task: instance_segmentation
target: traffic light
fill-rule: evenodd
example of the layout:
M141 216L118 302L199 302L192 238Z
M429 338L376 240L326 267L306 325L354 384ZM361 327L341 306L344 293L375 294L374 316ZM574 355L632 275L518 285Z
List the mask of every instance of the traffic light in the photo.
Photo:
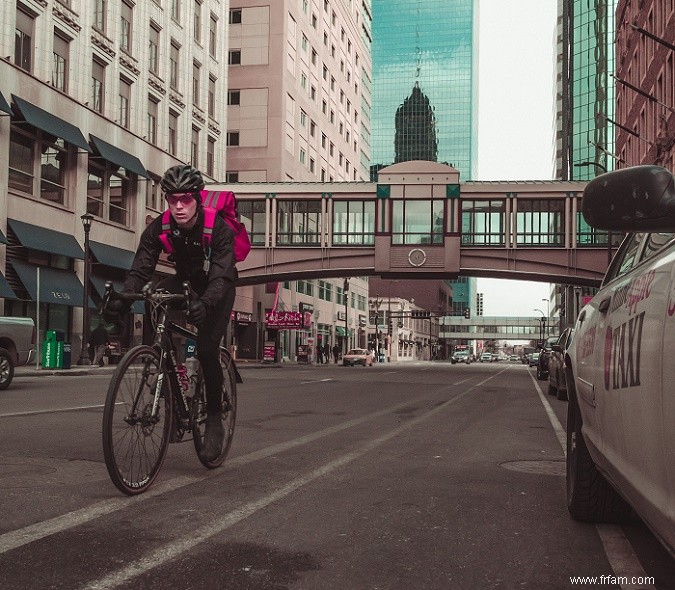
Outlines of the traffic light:
M466 308L464 311L464 316L466 319L470 319L470 308Z
M431 312L430 311L420 310L411 310L411 317L414 319L426 319L430 318L431 314Z

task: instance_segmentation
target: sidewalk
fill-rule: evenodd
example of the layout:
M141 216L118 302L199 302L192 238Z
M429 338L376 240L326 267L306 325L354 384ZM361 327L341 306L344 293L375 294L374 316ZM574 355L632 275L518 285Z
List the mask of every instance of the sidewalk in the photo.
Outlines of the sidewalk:
M14 377L59 376L105 375L106 374L111 375L115 370L118 365L106 365L102 367L88 365L72 365L71 369L46 369L38 368L34 363L26 366L15 367ZM235 362L238 370L280 368L284 366L280 363L272 363L259 361L239 360Z

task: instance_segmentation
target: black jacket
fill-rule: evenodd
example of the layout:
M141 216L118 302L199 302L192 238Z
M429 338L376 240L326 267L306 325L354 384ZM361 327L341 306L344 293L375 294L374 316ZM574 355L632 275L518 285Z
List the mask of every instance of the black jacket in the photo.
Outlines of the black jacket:
M195 226L190 230L180 230L172 217L171 220L173 252L172 257L175 263L176 275L181 281L189 280L192 288L211 312L229 290L235 286L237 275L233 251L233 231L220 216L216 216L210 245L211 250L209 274L204 271L205 254L202 243L203 223L203 212L200 208ZM162 250L162 244L158 237L161 233L162 215L158 215L146 228L142 234L134 260L124 285L125 290L137 292L150 281Z

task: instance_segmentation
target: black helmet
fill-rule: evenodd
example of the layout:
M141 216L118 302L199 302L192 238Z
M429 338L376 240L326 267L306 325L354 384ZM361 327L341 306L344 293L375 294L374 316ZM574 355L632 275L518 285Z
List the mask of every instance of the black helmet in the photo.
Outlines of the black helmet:
M195 168L189 165L179 165L169 168L165 173L160 184L161 188L166 194L181 193L197 193L203 189L205 185L201 172Z

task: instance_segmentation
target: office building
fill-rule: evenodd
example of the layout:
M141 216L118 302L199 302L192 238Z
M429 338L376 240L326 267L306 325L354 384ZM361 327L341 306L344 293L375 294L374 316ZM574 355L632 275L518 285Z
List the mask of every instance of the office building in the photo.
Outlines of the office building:
M477 140L477 3L473 0L427 0L420 2L405 0L373 0L373 36L372 159L371 176L375 181L377 170L394 163L410 160L430 160L448 164L459 170L464 181L473 179L476 162Z

